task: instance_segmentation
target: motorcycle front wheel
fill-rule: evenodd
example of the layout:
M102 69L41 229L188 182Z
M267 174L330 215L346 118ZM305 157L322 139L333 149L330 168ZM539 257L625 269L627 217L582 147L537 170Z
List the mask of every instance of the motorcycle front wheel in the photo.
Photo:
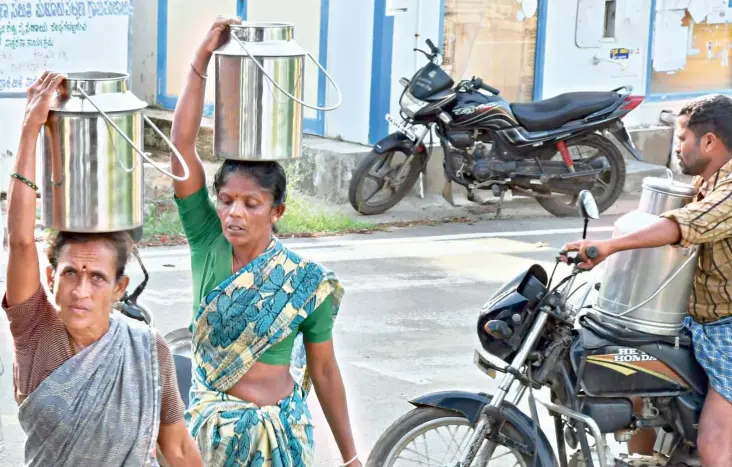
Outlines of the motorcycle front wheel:
M420 407L409 412L392 424L380 437L371 452L365 467L395 467L419 465L430 466L452 466L457 464L466 450L473 433L469 420L457 412L431 407ZM496 446L486 440L470 467L527 467L532 465L532 457L503 446ZM500 432L511 440L521 441L522 437L508 421L503 423Z
M349 201L353 208L358 212L364 215L373 215L380 214L391 208L404 198L417 181L421 168L421 158L419 153L409 161L409 154L394 150L381 154L372 151L359 163L354 171L349 187ZM397 180L397 176L402 166L406 163L410 164L405 169L403 176Z

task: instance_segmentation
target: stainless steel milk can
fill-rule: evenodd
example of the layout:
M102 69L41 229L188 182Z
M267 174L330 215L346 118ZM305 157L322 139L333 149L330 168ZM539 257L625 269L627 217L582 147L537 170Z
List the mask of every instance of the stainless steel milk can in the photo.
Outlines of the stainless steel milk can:
M602 279L596 307L603 319L642 332L659 335L677 335L687 314L689 298L697 265L697 250L670 246L656 248L629 250L612 255L606 261L606 268ZM638 208L618 219L614 225L613 238L637 231L657 221L662 213L682 207L692 201L698 191L694 186L667 179L649 177L644 180Z
M245 22L230 27L230 40L215 52L214 152L219 158L256 161L293 159L300 156L303 130L303 106L320 111L329 111L339 107L341 100L341 94L331 77L310 53L294 40L294 25L286 23L259 23ZM305 57L311 58L335 88L338 94L337 104L329 107L318 107L303 102Z
M147 105L128 90L127 74L99 72L69 73L57 102L53 106L41 134L42 178L39 183L42 195L42 221L45 226L64 231L89 232L101 232L130 230L140 227L143 222L143 163L137 156L141 156L155 167L176 180L185 180L188 176L188 168L178 152L158 128L141 112ZM143 145L143 121L147 122L164 139L179 158L184 168L184 177L177 177L165 171L140 149Z

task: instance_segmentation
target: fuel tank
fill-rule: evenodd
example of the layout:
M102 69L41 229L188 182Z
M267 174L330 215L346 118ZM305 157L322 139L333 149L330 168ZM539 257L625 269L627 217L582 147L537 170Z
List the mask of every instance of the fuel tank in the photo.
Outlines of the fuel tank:
M571 347L570 356L573 369L581 379L581 386L587 395L595 397L668 396L688 393L705 394L708 380L703 370L696 361L691 346L676 346L663 342L650 343L633 347L619 344L603 338L583 326L578 329L580 337Z
M463 129L484 128L498 130L519 126L511 110L509 103L500 96L491 96L475 91L458 93L455 104L451 111L453 119L452 127L456 129Z

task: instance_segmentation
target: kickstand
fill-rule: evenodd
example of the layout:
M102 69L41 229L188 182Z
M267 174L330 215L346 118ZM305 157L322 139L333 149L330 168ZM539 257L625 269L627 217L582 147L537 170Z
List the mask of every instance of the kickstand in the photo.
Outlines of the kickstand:
M500 216L502 208L502 205L504 201L505 194L505 190L502 190L500 194L499 200L496 213L495 219L498 219Z
M499 199L495 219L498 219L500 216L502 208L502 204L503 204L506 191L505 188L496 184L492 186L492 191L493 189L494 196L499 196Z

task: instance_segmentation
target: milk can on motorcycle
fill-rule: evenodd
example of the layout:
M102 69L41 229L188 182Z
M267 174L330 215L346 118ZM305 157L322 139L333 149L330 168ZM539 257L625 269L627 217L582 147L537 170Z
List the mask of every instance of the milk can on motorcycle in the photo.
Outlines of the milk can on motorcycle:
M697 248L682 248L674 246L660 247L623 251L609 257L606 261L606 269L601 280L600 291L595 308L606 321L642 332L660 335L676 336L681 330L687 311L698 255ZM669 179L647 177L643 181L641 198L637 209L624 215L615 222L613 237L621 236L639 230L656 222L662 213L681 208L692 201L698 190L694 186ZM653 265L654 271L650 275L646 265Z

